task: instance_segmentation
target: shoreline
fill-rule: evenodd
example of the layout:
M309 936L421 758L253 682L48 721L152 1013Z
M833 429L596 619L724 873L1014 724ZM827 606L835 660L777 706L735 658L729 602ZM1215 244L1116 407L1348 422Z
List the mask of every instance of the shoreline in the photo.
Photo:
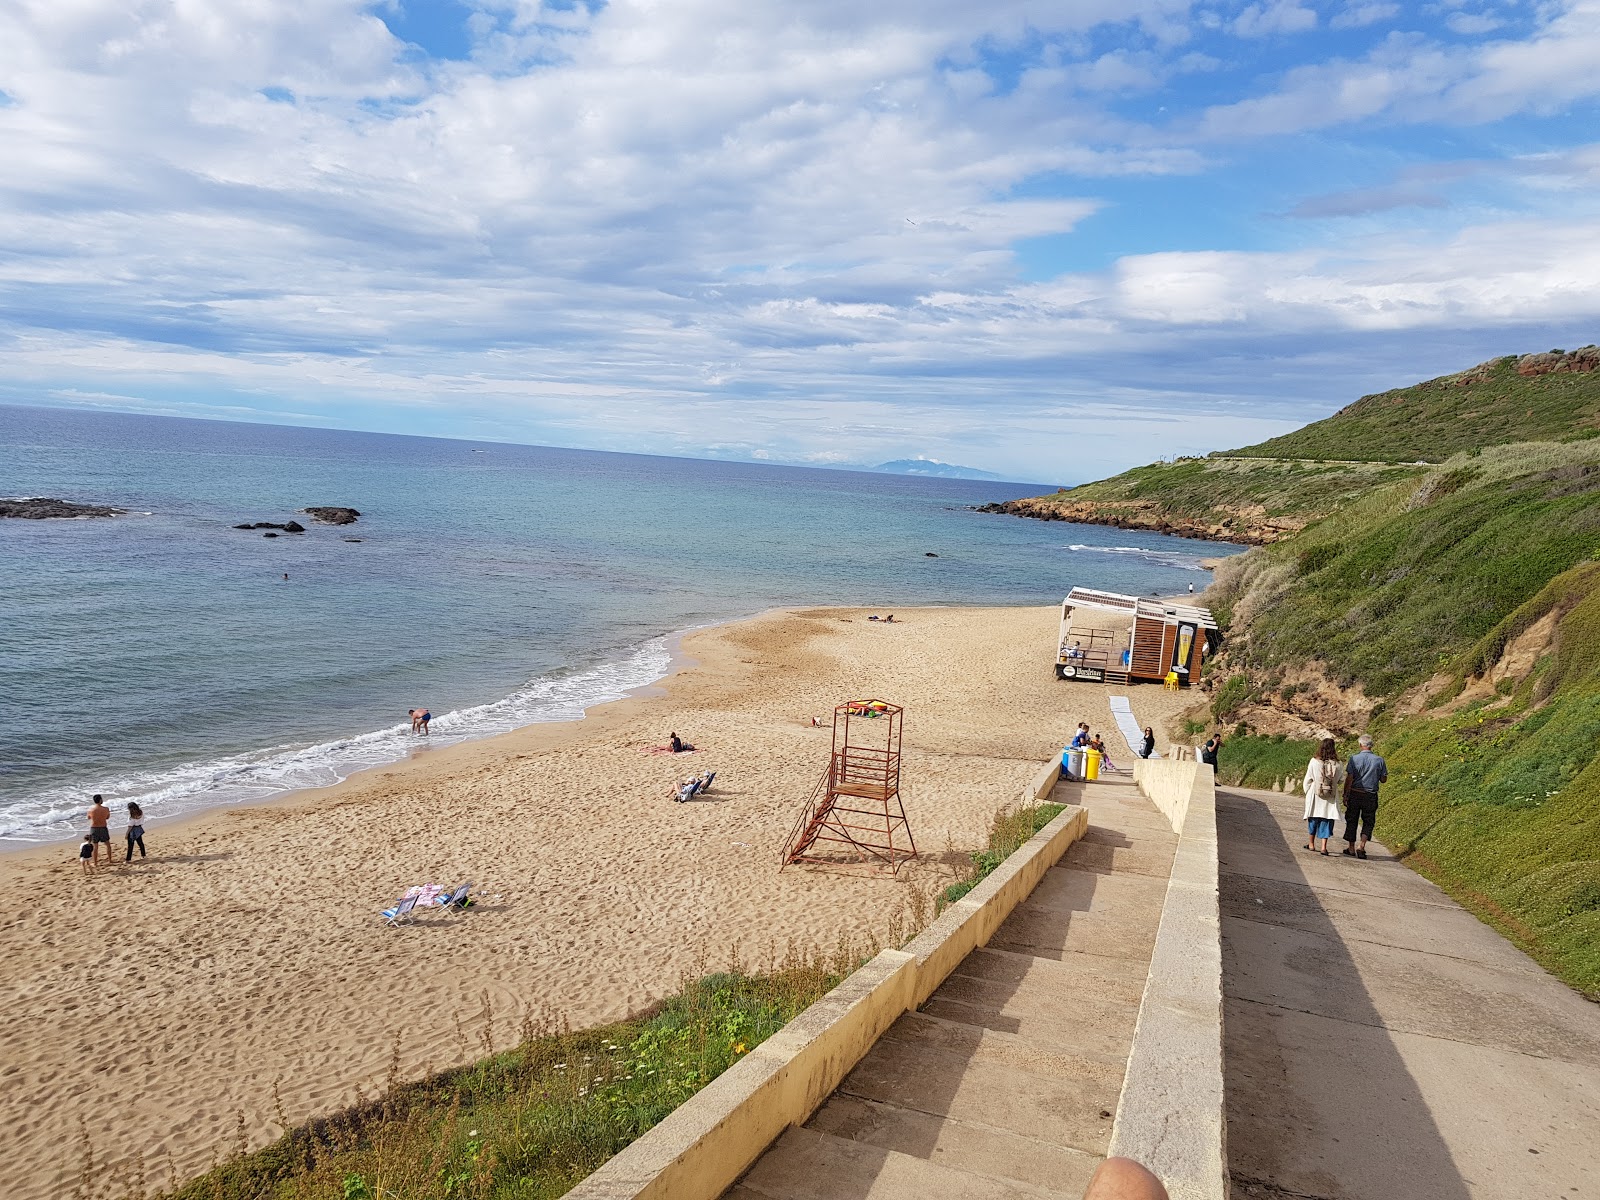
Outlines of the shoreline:
M165 815L148 813L144 822L147 831L179 829L219 812L254 810L265 806L297 804L300 796L328 794L375 771L402 768L435 755L462 748L487 743L537 727L582 724L595 710L635 698L656 695L666 679L697 662L682 649L685 640L700 632L792 610L779 606L756 612L656 635L625 652L623 656L587 669L593 671L619 666L654 642L661 641L669 658L662 672L649 681L624 688L621 695L586 705L578 717L563 716L534 720L511 728L467 735L437 746L421 738L407 749L405 756L361 766L331 783L312 787L290 786L268 795L203 803ZM8 857L78 845L85 830L81 826L31 839L0 835L0 862ZM129 796L108 799L113 815L113 839L128 824L125 806ZM92 792L86 790L83 796L85 814ZM385 730L374 730L353 737L373 736ZM504 703L508 696L485 704ZM328 743L320 742L301 750Z
M586 1027L641 1010L689 975L739 960L757 965L788 943L822 948L884 935L950 879L1081 717L1114 736L1104 685L1058 683L1050 669L1059 611L1055 608L897 608L895 625L865 621L869 608L786 608L684 634L677 669L636 694L593 707L579 720L538 723L359 773L333 786L195 814L146 832L152 858L85 877L57 844L0 856L0 880L25 901L0 916L0 1028L9 1085L0 1098L10 1153L0 1163L0 1191L16 1200L41 1200L70 1190L80 1165L59 1132L85 1120L104 1168L142 1156L151 1178L189 1177L240 1140L257 1147L278 1136L277 1110L293 1125L381 1089L392 1067L409 1080L505 1045L523 1021ZM904 799L921 857L890 878L851 867L778 869L792 819L827 761L832 732L807 723L841 702L870 694L906 705ZM377 912L410 884L475 882L481 903L464 913L390 930ZM1149 687L1126 689L1142 724L1164 726L1166 709L1189 698ZM670 790L684 774L718 771L706 800L676 804ZM701 749L686 757L646 754L675 728ZM96 1013L116 1013L117 1070Z

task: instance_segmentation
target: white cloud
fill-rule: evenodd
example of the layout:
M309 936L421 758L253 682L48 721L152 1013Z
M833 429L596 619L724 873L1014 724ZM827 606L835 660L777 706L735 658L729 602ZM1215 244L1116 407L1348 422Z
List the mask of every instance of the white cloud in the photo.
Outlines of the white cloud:
M1300 33L1315 29L1319 21L1316 11L1300 4L1295 0L1270 0L1270 2L1251 4L1241 11L1231 27L1238 37L1257 38Z
M353 404L406 426L629 449L883 459L919 454L1016 473L1087 420L1106 423L1106 452L1147 459L1188 438L1263 435L1248 406L1283 395L1237 364L1268 353L1299 362L1306 341L1586 320L1599 311L1581 224L1462 217L1453 235L1378 237L1358 252L1318 245L1273 252L1124 253L1106 267L1095 243L1120 184L1218 170L1210 145L1364 118L1507 111L1538 103L1541 53L1555 81L1550 104L1591 84L1582 4L1551 16L1527 41L1449 47L1394 34L1358 63L1293 56L1272 93L1214 108L1198 123L1179 90L1186 72L1205 72L1205 89L1241 86L1183 0L1032 6L1019 2L761 5L722 0L567 7L483 2L473 62L419 62L359 0L225 6L193 0L28 0L0 13L0 84L16 102L0 109L0 338L4 395L84 404L214 393L215 404L333 424ZM1071 235L1076 257L1059 279L1021 283L1016 244ZM1585 169L1574 154L1521 175L1522 185L1580 206ZM1312 27L1312 9L1263 2L1239 16L1255 36ZM1352 186L1322 201L1369 213L1384 209L1385 188ZM1293 394L1323 395L1343 385L1320 360ZM1160 102L1178 109L1165 130L1129 114ZM1434 182L1401 180L1387 198L1436 196Z
M1392 19L1401 12L1399 4L1380 2L1349 4L1329 19L1329 27L1336 30L1361 28Z

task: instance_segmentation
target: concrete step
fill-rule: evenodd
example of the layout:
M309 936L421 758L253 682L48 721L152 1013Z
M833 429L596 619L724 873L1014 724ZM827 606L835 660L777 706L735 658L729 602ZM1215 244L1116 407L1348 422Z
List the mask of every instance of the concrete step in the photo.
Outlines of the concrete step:
M988 1200L1033 1200L1066 1195L1081 1196L1081 1192L1058 1191L1015 1180L993 1177L808 1128L789 1129L727 1195L740 1200L953 1200L978 1197Z
M808 1123L807 1128L928 1160L936 1165L954 1165L968 1172L1080 1197L1101 1157L989 1126L950 1121L925 1113L838 1093Z
M841 1093L953 1120L1007 1130L1020 1136L1038 1138L1093 1154L1104 1154L1112 1120L1100 1114L1115 1112L1126 1062L1050 1050L1014 1035L943 1019L921 1012L901 1017L840 1085Z

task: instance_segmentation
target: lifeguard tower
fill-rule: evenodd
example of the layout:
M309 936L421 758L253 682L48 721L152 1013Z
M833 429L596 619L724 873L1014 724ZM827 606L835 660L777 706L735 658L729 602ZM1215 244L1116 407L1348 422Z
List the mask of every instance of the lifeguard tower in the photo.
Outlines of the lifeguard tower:
M798 816L783 850L783 866L798 863L876 862L896 873L900 864L917 854L900 794L902 707L876 699L848 701L834 708L830 761Z

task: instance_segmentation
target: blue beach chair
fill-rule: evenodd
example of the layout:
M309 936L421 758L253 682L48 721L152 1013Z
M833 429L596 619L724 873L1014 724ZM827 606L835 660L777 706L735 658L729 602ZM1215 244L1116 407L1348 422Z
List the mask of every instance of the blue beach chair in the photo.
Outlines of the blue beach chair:
M416 897L412 896L401 900L387 909L382 910L381 915L390 927L396 927L411 920L416 904Z

